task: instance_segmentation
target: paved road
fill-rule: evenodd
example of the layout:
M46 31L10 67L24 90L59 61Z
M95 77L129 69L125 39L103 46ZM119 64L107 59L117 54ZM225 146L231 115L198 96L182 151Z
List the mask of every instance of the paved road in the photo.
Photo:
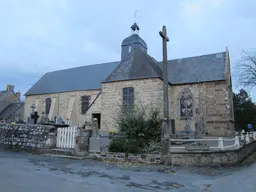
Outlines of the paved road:
M128 192L170 191L187 192L200 192L200 184L209 184L213 187L212 191L221 192L231 191L236 192L256 192L256 164L246 168L220 169L198 169L170 168L159 166L133 166L126 164L110 164L87 160L73 160L42 156L36 156L20 153L0 152L0 192L84 192L88 191L99 192L115 192L113 191Z

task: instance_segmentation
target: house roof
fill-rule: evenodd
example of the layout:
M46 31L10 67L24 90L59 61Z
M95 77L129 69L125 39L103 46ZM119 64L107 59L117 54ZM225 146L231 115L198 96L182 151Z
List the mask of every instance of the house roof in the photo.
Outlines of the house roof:
M114 81L127 80L138 79L147 78L162 77L162 71L156 61L151 58L148 54L140 49L135 49L128 55L127 59L123 60L113 71L106 79L104 82L110 82Z
M145 64L138 64L141 62L150 64L150 69L155 68L151 76L148 76L149 73L144 73L143 70L135 65L134 66L132 71L138 71L142 73L132 74L132 76L138 76L142 78L147 78L155 76L158 77L161 72L152 64L154 60L152 57L146 54L147 60L143 56L142 58L140 51L132 54L135 59L125 60L124 65L119 65L121 62L114 62L85 66L62 70L47 73L40 78L25 94L27 96L29 95L46 94L61 92L96 89L101 89L101 82L112 80L115 73L117 79L123 79L114 72L114 70L121 70L115 67L120 66L129 66L131 62L141 67L145 67ZM168 79L170 84L183 84L201 82L205 82L221 80L225 80L224 76L225 66L225 51L220 53L217 53L193 57L171 60L168 61ZM158 62L159 67L162 68L162 62ZM124 79L128 77L127 74Z
M9 116L14 114L16 112L22 107L24 106L24 102L18 102L16 103L12 103L7 106L0 114L0 119L4 119L9 117Z

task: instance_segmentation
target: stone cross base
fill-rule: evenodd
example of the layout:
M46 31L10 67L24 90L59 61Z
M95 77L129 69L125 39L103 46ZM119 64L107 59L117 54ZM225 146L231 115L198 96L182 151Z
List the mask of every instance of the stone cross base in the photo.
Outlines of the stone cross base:
M94 153L101 152L100 148L101 146L101 139L99 138L94 137L90 137L89 140L89 151L90 153Z

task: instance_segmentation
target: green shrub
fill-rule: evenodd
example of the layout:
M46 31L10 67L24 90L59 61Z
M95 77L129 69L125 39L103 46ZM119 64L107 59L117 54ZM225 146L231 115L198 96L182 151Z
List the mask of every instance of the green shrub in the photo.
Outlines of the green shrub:
M124 138L118 137L113 137L110 143L109 150L111 152L126 152L126 149L125 149L127 145L126 146L126 142Z
M160 121L158 117L159 111L155 109L149 110L149 114L142 108L136 108L131 112L122 112L116 120L117 125L120 133L125 136L125 141L122 141L122 147L113 147L121 141L114 141L118 138L113 139L110 146L110 151L113 151L113 148L119 152L123 151L127 153L141 153L147 151L152 142L159 143L161 139L161 134Z

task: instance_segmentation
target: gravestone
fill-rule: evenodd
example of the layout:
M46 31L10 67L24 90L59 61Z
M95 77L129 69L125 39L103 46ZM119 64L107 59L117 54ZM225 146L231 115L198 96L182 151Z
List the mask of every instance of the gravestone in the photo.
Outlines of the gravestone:
M48 115L43 112L42 113L41 118L39 122L39 124L48 124L49 122Z
M92 135L91 136L89 139L89 152L101 152L100 148L101 146L101 140L99 136L99 127L97 118L96 117L93 121Z
M184 130L184 132L186 137L190 138L194 135L191 134L193 134L192 130L190 126L190 119L188 118L186 118L186 124Z
M70 125L69 118L66 119L66 124L69 125Z
M55 123L58 125L63 124L63 121L61 117L59 116L57 117L56 118Z

